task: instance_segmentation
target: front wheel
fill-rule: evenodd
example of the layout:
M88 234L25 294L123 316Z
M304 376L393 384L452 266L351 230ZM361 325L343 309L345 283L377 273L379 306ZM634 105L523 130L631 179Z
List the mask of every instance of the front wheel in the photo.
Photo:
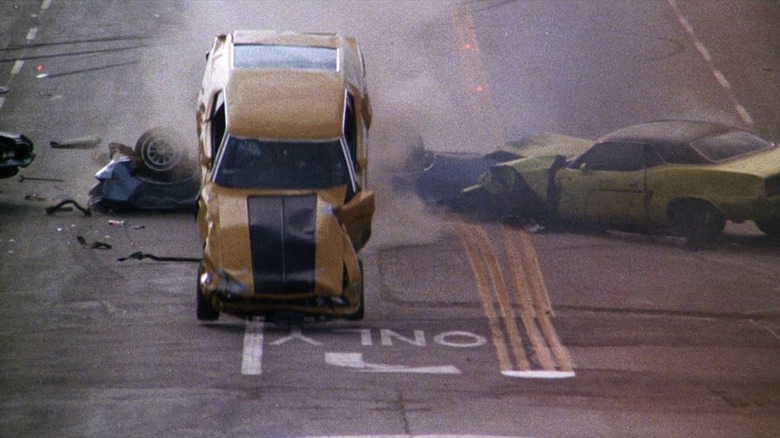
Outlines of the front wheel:
M196 297L197 307L196 316L199 321L213 321L218 319L220 314L219 310L215 309L209 301L204 297L200 284L200 280L198 278L196 289Z
M365 298L364 289L365 279L363 275L363 264L361 260L358 261L361 274L361 281L360 285L359 294L360 303L358 308L353 314L345 315L344 319L350 321L356 321L364 319L365 313Z
M679 201L671 205L669 209L669 221L674 234L685 238L690 243L696 245L707 244L713 242L722 231L725 226L726 221L723 215L711 204L707 202L698 200L689 200L685 201Z
M771 220L761 221L757 221L755 222L758 228L763 232L770 238L777 239L775 238L780 238L780 218L776 218Z

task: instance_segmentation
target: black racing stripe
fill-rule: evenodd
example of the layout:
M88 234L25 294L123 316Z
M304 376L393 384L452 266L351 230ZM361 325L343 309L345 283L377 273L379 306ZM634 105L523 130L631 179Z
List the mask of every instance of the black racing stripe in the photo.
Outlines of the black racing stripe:
M315 233L316 229L316 195L278 197L256 196L248 197L248 217L250 232L250 243L255 289L256 293L283 293L313 291L314 283L316 247Z

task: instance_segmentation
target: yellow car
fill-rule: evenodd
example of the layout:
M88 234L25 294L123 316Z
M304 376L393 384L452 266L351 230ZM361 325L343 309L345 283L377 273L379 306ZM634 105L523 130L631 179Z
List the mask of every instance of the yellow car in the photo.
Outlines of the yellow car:
M465 195L475 197L487 195L495 205L512 206L518 214L530 217L560 219L570 223L593 224L608 227L663 227L694 242L705 242L714 239L723 229L727 220L738 222L752 220L769 236L780 236L780 147L746 131L718 123L673 120L655 122L627 127L606 135L595 142L563 136L544 135L511 145L505 152L511 152L520 158L492 165L478 180L478 184L464 190Z
M363 317L363 274L357 253L369 240L375 204L374 193L367 189L368 135L372 112L366 84L363 58L355 39L333 34L312 34L266 31L238 31L217 36L209 53L201 89L198 95L197 120L202 181L198 202L197 222L204 253L198 270L197 293L197 319L217 320L221 311L238 316L291 316L358 319Z

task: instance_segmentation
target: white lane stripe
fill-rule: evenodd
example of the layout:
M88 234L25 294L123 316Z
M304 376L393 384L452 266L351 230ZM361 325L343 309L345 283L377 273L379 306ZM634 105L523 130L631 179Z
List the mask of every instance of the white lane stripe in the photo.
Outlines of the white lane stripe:
M36 27L32 27L34 28L30 28L26 37L27 40L33 40L35 37L38 31L38 28Z
M711 63L712 62L712 58L708 50L700 41L696 40L695 43L694 43L698 51L707 63Z
M710 53L703 43L700 42L692 26L684 16L679 8L676 0L667 0L677 16L678 21L684 29L687 34L701 56L706 62L720 86L727 92L729 98L744 124L753 127L754 121L746 109L737 99L729 82L721 71L717 69Z
M537 370L522 370L518 371L503 371L502 375L509 377L515 377L535 379L555 379L572 378L576 375L574 371L559 371Z
M18 60L16 60L12 68L10 74L14 75L18 74L21 70L24 64L24 61Z
M749 125L754 125L754 121L753 119L744 106L740 104L736 104L735 107L736 110L744 122Z
M713 70L713 74L721 86L725 89L731 89L730 83L728 81L725 76L721 71L717 70Z
M0 108L1 110L3 106L5 101L5 97L0 97Z
M40 9L43 10L47 10L51 4L51 0L44 0L42 4L41 5Z
M243 351L241 373L244 375L260 375L262 371L263 337L263 321L258 321L253 319L247 321L244 339L244 347Z

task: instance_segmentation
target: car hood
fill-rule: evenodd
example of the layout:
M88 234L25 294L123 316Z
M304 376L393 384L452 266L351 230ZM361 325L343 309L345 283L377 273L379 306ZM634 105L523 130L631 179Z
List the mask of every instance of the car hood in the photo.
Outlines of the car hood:
M497 148L496 152L488 155L497 154L511 154L520 157L533 157L557 155L561 155L565 157L572 157L580 154L584 152L594 144L594 141L586 139L551 133L542 133L538 134L531 134L524 136L521 140L507 143Z
M339 207L344 203L346 187L316 191L281 191L229 189L212 186L203 193L210 208L207 214L207 232L203 261L205 270L221 277L214 282L231 282L230 288L215 286L242 295L263 294L279 294L287 296L298 294L338 295L342 293L343 276L345 264L357 266L357 257L348 235L338 216Z

